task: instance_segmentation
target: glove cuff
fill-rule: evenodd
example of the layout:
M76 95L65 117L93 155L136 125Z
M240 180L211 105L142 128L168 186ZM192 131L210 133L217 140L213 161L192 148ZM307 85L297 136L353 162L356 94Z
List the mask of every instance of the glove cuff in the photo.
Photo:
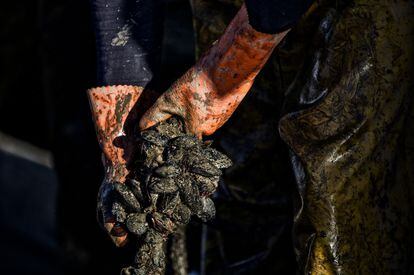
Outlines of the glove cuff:
M99 143L103 153L107 180L114 181L123 182L128 172L126 168L129 161L132 157L133 145L132 131L128 130L128 121L133 121L136 113L132 111L143 91L143 87L134 86L120 85L118 86L108 86L93 88L87 91L93 119Z

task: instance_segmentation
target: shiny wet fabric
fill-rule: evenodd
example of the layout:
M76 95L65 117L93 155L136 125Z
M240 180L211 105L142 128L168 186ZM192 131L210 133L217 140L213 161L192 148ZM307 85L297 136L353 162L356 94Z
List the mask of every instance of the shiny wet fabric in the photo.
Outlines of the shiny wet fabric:
M413 223L412 162L412 122L407 114L410 109L413 87L413 44L414 40L413 7L409 1L381 1L359 0L352 3L345 3L339 8L327 2L324 7L317 7L325 12L316 30L309 59L288 92L291 102L286 105L289 112L280 120L280 134L293 151L292 157L302 203L295 219L295 232L298 254L305 272L311 274L412 274Z
M290 220L294 220L293 233L294 246L300 273L319 274L412 274L413 220L413 160L414 148L412 98L413 82L413 4L408 1L363 0L353 1L333 1L329 0L316 3L291 32L282 46L275 52L265 68L260 74L251 92L228 123L217 136L217 142L236 160L236 165L228 174L222 191L218 197L218 220L208 231L206 274L293 274L296 267L291 258L293 253L290 249ZM192 0L199 53L220 35L242 1L218 0ZM293 193L295 205L294 216L290 214L290 197ZM290 158L293 170L286 167Z

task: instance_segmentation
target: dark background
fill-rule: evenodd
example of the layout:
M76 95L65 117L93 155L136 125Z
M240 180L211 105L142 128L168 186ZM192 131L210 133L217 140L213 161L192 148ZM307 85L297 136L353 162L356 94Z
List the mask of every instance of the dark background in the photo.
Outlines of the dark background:
M2 3L0 10L0 204L0 274L118 274L120 264L129 262L128 249L120 251L113 246L99 227L95 217L96 195L103 174L98 145L96 141L85 91L95 85L95 56L94 37L91 27L89 6L87 0L21 0ZM194 62L194 46L190 7L187 0L170 0L167 5L161 86L166 87Z

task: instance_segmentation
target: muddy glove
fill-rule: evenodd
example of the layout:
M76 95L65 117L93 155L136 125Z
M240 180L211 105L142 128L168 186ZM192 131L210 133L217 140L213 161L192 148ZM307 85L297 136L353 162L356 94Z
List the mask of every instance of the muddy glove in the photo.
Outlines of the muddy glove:
M98 203L98 219L109 234L116 245L121 246L125 244L127 236L126 231L120 222L122 214L121 207L125 207L125 198L119 195L122 186L119 186L127 180L129 172L128 166L133 157L136 146L133 138L132 131L128 130L127 121L132 121L136 120L135 113L131 111L136 104L143 89L135 86L109 86L89 90L88 94L99 143L103 153L103 162L105 170L105 176L99 192ZM129 211L138 211L139 203L128 201Z
M250 26L245 6L243 6L226 30L218 42L188 71L167 90L147 112L140 121L140 129L146 129L174 115L181 117L185 123L186 130L198 137L212 134L227 121L252 86L254 79L266 62L275 47L286 35L287 31L274 35L257 32Z
M114 242L119 246L125 243L126 237L125 229L120 222L125 211L133 211L135 206L125 206L123 200L118 191L125 186L120 184L125 184L129 173L128 166L136 147L131 134L124 123L131 120L133 115L140 116L130 111L140 96L140 102L145 101L144 96L151 100L152 96L148 88L150 81L154 80L158 74L160 65L160 52L162 41L164 0L90 0L96 42L97 56L97 84L104 87L89 90L89 99L100 145L102 149L105 169L105 177L99 193L98 208L98 218L109 233ZM139 106L133 110L139 112L147 109L143 106ZM146 87L142 97L140 87ZM115 86L119 84L126 84L132 86Z

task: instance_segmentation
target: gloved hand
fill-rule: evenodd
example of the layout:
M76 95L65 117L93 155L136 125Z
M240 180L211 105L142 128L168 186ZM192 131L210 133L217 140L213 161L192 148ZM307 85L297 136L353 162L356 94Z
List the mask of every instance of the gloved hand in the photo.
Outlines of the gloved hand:
M140 121L141 130L146 129L174 115L181 117L185 124L186 130L200 138L204 135L212 134L227 121L252 86L254 80L268 59L273 50L286 35L288 31L272 35L258 32L250 26L246 9L244 4L223 35L199 61L167 90L145 114Z
M105 168L105 176L99 192L98 203L98 219L109 234L116 245L121 246L126 242L127 234L122 222L125 211L134 211L138 202L130 201L128 207L124 195L131 198L130 193L121 191L126 189L129 182L129 164L137 146L132 134L125 124L129 121L137 120L140 114L135 113L146 110L144 105L136 106L134 112L130 112L139 98L139 102L155 99L148 87L158 73L160 65L160 53L162 41L163 15L164 0L144 0L140 1L128 0L90 0L92 10L97 52L97 84L104 87L92 89L88 92L99 142L103 152L103 160ZM135 86L113 86L121 83ZM140 96L142 91L141 87L146 87L145 92ZM131 124L136 126L136 122Z
M134 265L122 270L121 274L164 274L165 264L164 245L166 238L178 228L187 224L192 214L204 221L209 221L215 214L215 206L209 197L217 188L222 169L231 167L231 160L227 157L193 136L183 134L183 126L178 120L173 118L150 129L129 137L126 125L128 120L133 124L136 109L142 106L135 103L139 96L138 89L124 86L93 89L88 91L99 140L103 151L106 175L100 189L98 201L98 219L109 234L117 246L123 246L127 241L128 233L138 236L144 241L140 243ZM132 149L138 148L136 156Z
M128 165L133 156L136 147L132 132L128 130L127 122L136 120L135 112L130 112L136 104L142 92L142 88L134 86L110 86L91 89L88 92L90 104L98 138L103 154L103 162L105 169L105 177L101 186L98 197L98 219L109 234L111 238L117 246L122 246L126 243L127 237L127 233L123 226L118 222L119 218L117 216L119 204L117 200L122 200L117 191L116 184L122 184L127 180L129 172Z

